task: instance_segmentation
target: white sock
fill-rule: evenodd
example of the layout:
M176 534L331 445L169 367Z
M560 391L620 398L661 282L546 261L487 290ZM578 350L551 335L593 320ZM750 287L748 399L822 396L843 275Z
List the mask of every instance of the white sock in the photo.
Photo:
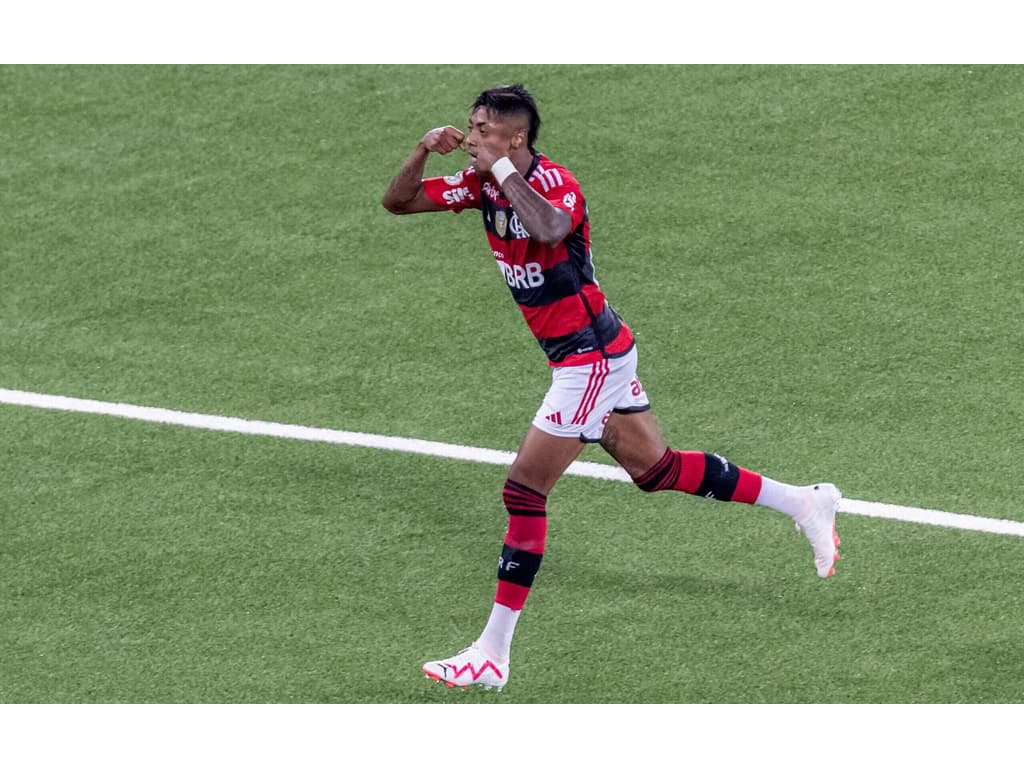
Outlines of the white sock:
M519 616L522 611L516 611L498 603L494 603L487 623L477 642L484 651L500 662L507 662L509 658L512 639Z
M756 504L774 509L783 513L792 518L796 519L805 509L805 500L806 492L803 488L779 482L766 477L762 476L762 483Z

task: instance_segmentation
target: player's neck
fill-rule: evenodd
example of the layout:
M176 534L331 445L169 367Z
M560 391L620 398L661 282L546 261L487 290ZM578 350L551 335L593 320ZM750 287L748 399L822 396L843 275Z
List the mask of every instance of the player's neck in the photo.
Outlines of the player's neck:
M515 166L517 171L525 177L533 164L535 155L528 147L521 147L518 149L514 150L509 154L509 158Z

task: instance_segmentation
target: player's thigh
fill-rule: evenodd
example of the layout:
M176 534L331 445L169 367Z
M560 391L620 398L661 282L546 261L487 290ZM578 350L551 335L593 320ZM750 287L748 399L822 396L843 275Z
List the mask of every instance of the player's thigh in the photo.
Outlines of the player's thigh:
M642 475L662 458L668 446L650 410L631 412L619 412L613 410L607 417L600 444L634 479Z
M584 445L578 438L557 436L545 432L532 425L523 440L509 473L509 479L526 486L546 496L567 468L580 454Z

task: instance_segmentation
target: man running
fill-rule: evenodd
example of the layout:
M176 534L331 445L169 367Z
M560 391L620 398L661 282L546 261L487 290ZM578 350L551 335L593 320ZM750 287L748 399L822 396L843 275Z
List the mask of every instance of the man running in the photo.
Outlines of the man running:
M455 656L423 665L426 676L452 686L478 685L501 690L508 681L512 636L544 554L547 528L546 499L560 477L588 443L599 443L627 472L642 492L674 490L714 499L761 505L789 515L811 543L817 575L827 579L839 557L835 516L841 492L829 482L800 487L781 483L736 465L715 453L671 450L654 421L649 401L637 374L637 348L631 329L609 304L595 278L590 249L590 225L585 198L572 172L535 150L541 120L534 99L520 84L483 91L473 104L466 133L450 125L427 131L398 172L381 201L394 214L480 209L495 263L552 367L552 383L519 448L502 492L509 522L498 563L497 590L488 621L476 641ZM462 147L473 163L450 176L422 178L429 153L446 154Z

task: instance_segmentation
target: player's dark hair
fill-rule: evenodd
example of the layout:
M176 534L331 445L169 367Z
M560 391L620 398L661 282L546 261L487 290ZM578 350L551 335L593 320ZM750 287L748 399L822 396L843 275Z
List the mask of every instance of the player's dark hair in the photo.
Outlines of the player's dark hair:
M528 147L532 152L540 129L541 121L536 104L532 96L521 83L493 88L482 92L471 107L471 111L483 107L499 115L523 114L527 116L529 121L528 136Z

